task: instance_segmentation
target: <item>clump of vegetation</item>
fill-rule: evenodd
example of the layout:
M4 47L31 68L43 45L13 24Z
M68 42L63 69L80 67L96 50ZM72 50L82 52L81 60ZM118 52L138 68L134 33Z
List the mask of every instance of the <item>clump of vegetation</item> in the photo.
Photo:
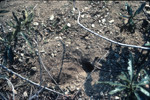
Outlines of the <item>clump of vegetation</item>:
M109 94L112 95L118 93L122 94L121 96L124 98L131 99L135 99L142 100L141 92L142 93L146 95L146 96L150 97L150 91L149 93L146 89L146 85L149 85L150 83L150 78L146 71L143 69L142 69L138 72L137 70L137 72L133 70L133 58L131 53L130 56L130 57L128 61L128 72L121 72L121 75L118 76L119 81L115 82L106 81L100 82L97 83L102 83L112 85L110 86L115 86L115 89L110 91ZM127 95L124 95L125 94Z
M144 3L146 2L142 3L138 9L133 13L133 11L131 7L132 6L129 6L126 2L125 6L128 13L128 16L122 15L122 14L120 15L126 18L128 18L128 22L125 24L128 25L130 31L133 32L134 32L135 28L135 24L134 19L136 15L140 14L144 7L145 7L146 3Z
M0 37L0 40L3 44L5 48L4 53L4 60L3 64L6 65L9 60L10 65L11 64L12 64L14 60L14 50L17 44L18 38L20 34L24 39L25 39L27 43L31 46L30 42L28 41L27 34L30 34L30 25L33 20L34 17L33 12L34 11L28 12L27 10L23 10L22 13L22 17L16 17L18 16L14 13L16 12L12 12L13 17L13 21L7 22L7 25L11 27L13 29L12 31L7 33L6 37L4 36L5 37Z

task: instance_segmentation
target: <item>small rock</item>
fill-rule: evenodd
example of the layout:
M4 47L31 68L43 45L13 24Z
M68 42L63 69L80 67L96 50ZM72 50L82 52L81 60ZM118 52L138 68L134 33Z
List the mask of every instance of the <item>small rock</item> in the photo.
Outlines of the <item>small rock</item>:
M23 58L24 54L23 53L20 54Z
M79 90L81 88L76 88L76 90Z
M34 22L33 25L38 26L40 24L38 22Z
M24 97L27 97L28 95L26 90L23 94Z
M52 55L50 56L55 57L55 54L53 53L50 54Z
M124 24L127 24L128 23L128 19L124 19Z
M35 67L30 68L34 71L37 71L37 68Z
M73 11L75 11L76 10L73 6Z
M93 23L92 25L93 29L95 26Z
M45 0L43 3L47 3Z
M147 88L149 88L149 85L147 84L144 86Z
M15 90L13 90L14 94L17 94L17 91Z
M62 40L62 37L59 36L54 38L57 40L58 39Z
M87 36L84 38L87 40L90 38Z
M23 62L23 60L21 59L17 59L20 61L18 62Z
M109 22L110 24L114 23L114 20L110 20Z
M99 20L99 23L101 23L101 20Z
M150 11L146 11L147 14L150 14Z
M149 10L150 8L149 4L146 4L145 7L146 10Z
M115 96L115 100L119 100L120 98L117 96Z
M102 23L105 23L106 21L106 19L102 19Z
M15 79L16 79L16 75L13 74L12 78Z
M87 10L90 8L88 7L83 8L86 10Z
M49 19L50 20L54 20L54 15L51 15Z
M71 27L71 24L69 23L66 24L68 25L66 26Z
M81 15L81 18L84 18L84 15Z

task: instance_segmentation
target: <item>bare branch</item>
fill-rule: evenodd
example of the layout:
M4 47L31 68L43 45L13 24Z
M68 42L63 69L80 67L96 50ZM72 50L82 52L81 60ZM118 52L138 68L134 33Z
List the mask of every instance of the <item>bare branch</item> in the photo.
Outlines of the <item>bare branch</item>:
M43 88L49 91L60 95L65 96L64 94L56 91L48 88L49 87L40 86L39 84L32 81L28 79L13 71L9 69L1 64L0 63L0 67L1 67L7 71L13 74L14 74L24 80L27 81L27 82L39 87Z

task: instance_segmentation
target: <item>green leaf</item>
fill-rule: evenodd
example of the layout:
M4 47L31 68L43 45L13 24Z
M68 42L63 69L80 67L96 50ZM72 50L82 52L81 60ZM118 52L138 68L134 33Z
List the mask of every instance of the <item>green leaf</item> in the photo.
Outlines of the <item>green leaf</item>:
M137 85L145 85L150 83L150 78L147 74Z
M142 93L143 93L147 96L150 97L150 93L146 90L143 88L139 86L138 87Z
M17 23L18 25L19 23L19 21L17 17L13 11L12 13L14 18Z
M11 47L9 47L8 52L8 57L10 64L13 64L14 58L14 53Z
M130 80L134 79L133 78L133 58L131 52L129 56L130 56L128 63L128 72L130 76Z
M120 76L119 74L119 78L123 80L124 81L130 82L130 81L127 77L123 71Z
M144 4L143 2L139 8L138 8L134 14L134 16L135 16L141 12L145 6L146 4L146 2L144 2Z
M125 87L116 87L115 89L110 91L109 94L112 95L118 92L120 92L124 90L125 89L127 88Z
M5 50L3 58L4 58L3 61L4 59L3 64L3 65L7 65L7 61L8 57L7 59L7 53L8 47L6 47Z
M125 5L129 15L132 16L133 15L132 12L132 8L126 3Z
M16 28L15 24L11 21L10 22L6 22L7 25L11 27Z
M34 15L35 14L31 13L28 15L27 22L29 23L33 21Z
M135 96L136 96L137 100L142 100L142 99L137 92L134 92Z
M23 32L19 32L26 41L29 46L30 46L31 50L30 50L33 54L32 48L33 48L31 44L28 40L27 37Z

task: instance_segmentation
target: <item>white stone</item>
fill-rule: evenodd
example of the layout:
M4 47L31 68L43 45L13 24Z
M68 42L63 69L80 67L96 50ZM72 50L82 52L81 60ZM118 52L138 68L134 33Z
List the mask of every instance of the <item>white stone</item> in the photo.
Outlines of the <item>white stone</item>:
M50 20L54 20L54 15L51 15L49 19Z
M105 23L106 21L106 19L102 19L102 23Z
M24 97L27 97L28 95L26 90L23 94Z
M71 24L69 23L66 24L68 25L66 26L71 27Z
M115 96L115 100L119 100L120 98L117 96Z
M114 21L115 20L110 20L109 22L111 25Z
M92 25L93 29L95 26L93 23Z
M34 22L33 25L38 26L40 24L38 22Z
M81 15L81 18L84 18L84 15Z

